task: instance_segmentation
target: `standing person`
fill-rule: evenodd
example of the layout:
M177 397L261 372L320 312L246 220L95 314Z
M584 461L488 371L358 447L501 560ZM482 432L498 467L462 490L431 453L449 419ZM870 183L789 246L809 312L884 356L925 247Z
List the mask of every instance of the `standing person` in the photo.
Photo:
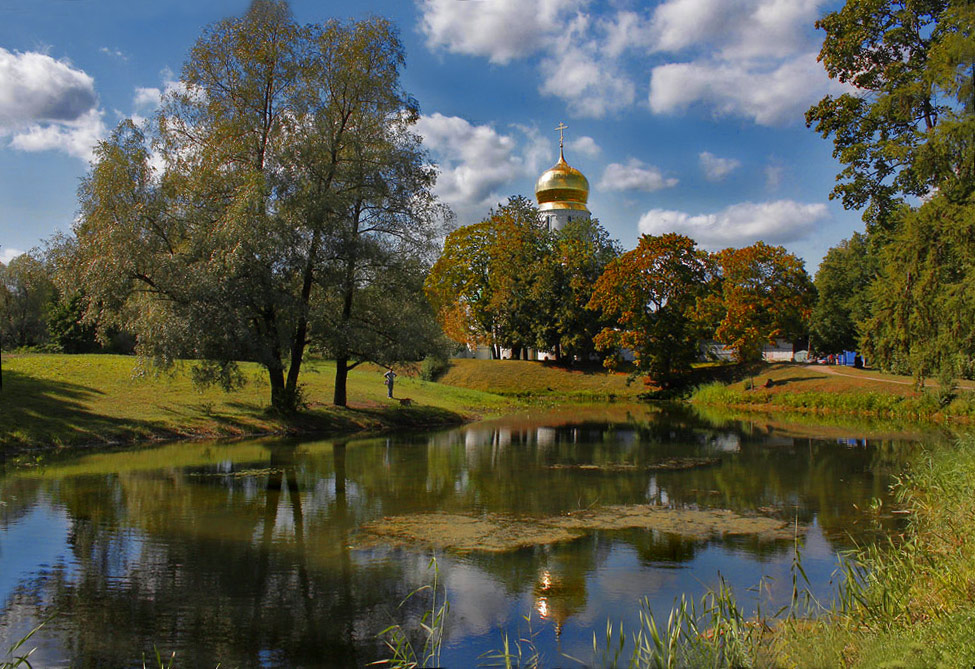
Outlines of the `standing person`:
M384 382L387 387L388 394L388 398L393 398L393 392L394 380L397 375L395 373L390 367L384 375Z

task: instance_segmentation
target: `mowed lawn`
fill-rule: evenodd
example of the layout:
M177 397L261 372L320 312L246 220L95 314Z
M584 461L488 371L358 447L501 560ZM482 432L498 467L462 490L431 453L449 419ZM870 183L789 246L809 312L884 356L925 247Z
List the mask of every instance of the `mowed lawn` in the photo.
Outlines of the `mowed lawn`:
M749 379L757 387L761 387L771 395L807 392L856 393L861 392L883 392L906 397L916 397L919 393L913 377L885 373L870 369L859 369L847 366L807 365L784 363L768 365ZM958 390L964 391L975 390L974 382L962 380L958 382ZM744 390L748 380L743 380L729 385L730 389ZM925 379L924 387L929 389L937 387L937 382L933 379ZM768 379L772 382L768 388L763 387Z
M266 372L256 364L246 363L241 366L247 383L241 389L228 393L218 388L198 389L191 380L189 363L179 363L171 373L158 373L135 357L108 355L4 354L2 361L3 386L0 395L0 446L17 448L119 442L156 438L235 436L292 432L354 432L450 424L485 415L499 414L511 406L513 400L484 392L426 382L407 376L408 370L402 370L395 386L396 399L388 400L380 368L366 364L351 371L348 380L348 409L331 405L335 365L329 361L312 360L303 365L300 382L306 407L297 417L286 419L267 411L270 396ZM409 398L409 405L401 403L399 398Z
M628 373L607 371L595 363L573 368L536 361L456 359L452 361L451 367L440 380L442 384L478 390L506 396L563 398L569 400L634 399L648 390L641 380L628 383Z

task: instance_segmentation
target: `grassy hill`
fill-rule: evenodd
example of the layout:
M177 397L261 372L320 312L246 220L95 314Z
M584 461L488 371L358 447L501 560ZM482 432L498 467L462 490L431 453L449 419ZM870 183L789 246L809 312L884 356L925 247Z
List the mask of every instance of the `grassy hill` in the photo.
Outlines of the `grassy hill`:
M445 385L482 391L510 397L540 397L581 401L592 400L636 399L639 394L647 390L641 381L628 383L628 374L620 372L609 372L596 363L569 368L549 363L534 361L457 359L452 361L451 367L439 381Z
M139 359L130 356L86 355L3 355L3 387L0 396L0 445L5 451L36 447L123 442L154 438L238 436L292 432L356 432L450 424L507 411L516 401L486 392L426 382L402 374L396 383L395 400L387 400L380 367L364 365L351 371L348 381L348 409L331 406L335 365L328 361L310 360L303 367L300 381L307 409L295 418L287 419L268 413L269 391L266 374L257 364L242 364L246 384L242 389L228 394L217 388L197 389L190 380L188 364L178 365L172 374L160 374L140 366ZM410 406L401 404L399 398L410 398Z

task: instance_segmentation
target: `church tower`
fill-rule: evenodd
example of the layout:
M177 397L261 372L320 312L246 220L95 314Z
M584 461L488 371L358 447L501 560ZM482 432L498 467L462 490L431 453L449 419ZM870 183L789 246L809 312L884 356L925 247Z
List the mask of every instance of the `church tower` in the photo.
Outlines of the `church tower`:
M589 221L591 214L587 207L589 188L588 180L580 171L570 166L564 159L563 144L563 131L568 127L560 122L556 129L560 131L560 156L557 164L542 173L537 181L535 191L540 213L541 220L549 230L560 230L570 221L583 219Z

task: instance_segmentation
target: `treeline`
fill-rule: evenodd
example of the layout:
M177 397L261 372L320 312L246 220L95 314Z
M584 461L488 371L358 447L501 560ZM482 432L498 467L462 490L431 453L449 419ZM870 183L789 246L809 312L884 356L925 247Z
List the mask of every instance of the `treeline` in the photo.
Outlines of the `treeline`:
M819 57L832 77L856 87L856 92L825 98L806 113L807 124L834 142L834 155L843 166L833 193L848 208L863 209L867 229L828 251L814 280L819 292L811 323L813 345L826 353L857 348L874 367L919 378L937 376L946 384L959 377L975 378L975 93L975 4L960 0L929 0L917 3L850 3L817 22L827 34Z
M100 340L96 325L85 322L85 305L81 293L61 290L55 283L52 268L42 252L35 251L15 257L6 265L0 264L0 347L4 350L24 350L66 353L91 353L95 352L132 353L135 342L131 335L116 329L105 329Z
M424 288L448 337L469 347L488 346L496 358L507 348L515 358L527 347L545 350L566 361L599 357L614 367L624 349L633 353L635 366L657 384L669 386L679 382L701 356L701 341L714 340L730 347L739 361L760 359L764 345L778 338L804 339L816 294L801 260L783 249L760 242L748 247L712 253L699 249L691 238L674 233L658 236L642 235L636 248L624 254L597 221L573 221L560 231L550 232L540 222L538 210L525 197L513 197L480 223L458 229L447 236L443 252L427 278Z

